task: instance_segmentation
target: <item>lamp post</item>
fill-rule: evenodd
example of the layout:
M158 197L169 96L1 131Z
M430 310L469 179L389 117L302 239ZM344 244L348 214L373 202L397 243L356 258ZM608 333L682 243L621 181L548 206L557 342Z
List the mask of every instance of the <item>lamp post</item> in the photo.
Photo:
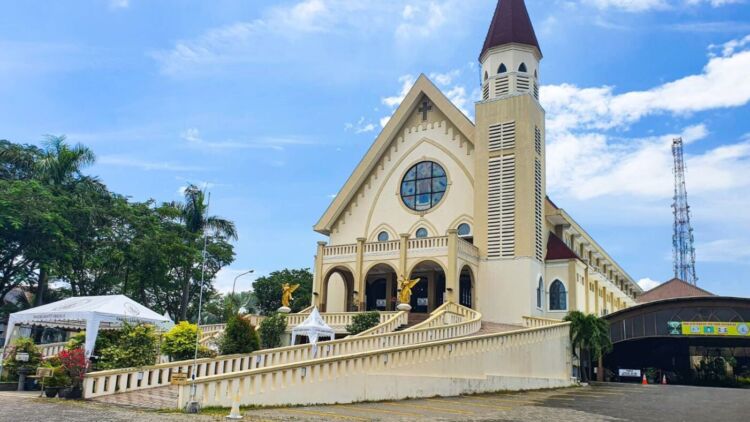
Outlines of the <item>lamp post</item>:
M235 277L233 283L232 293L231 295L233 301L235 297L235 288L237 279L241 277L242 276L249 274L254 273L254 270L252 269L249 270L244 272L240 274Z

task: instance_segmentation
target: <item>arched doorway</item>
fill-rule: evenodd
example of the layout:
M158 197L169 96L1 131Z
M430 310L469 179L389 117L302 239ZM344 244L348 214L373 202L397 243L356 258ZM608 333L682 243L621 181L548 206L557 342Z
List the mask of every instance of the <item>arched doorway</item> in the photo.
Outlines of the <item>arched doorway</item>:
M461 271L459 278L459 304L469 308L473 308L474 304L474 283L473 274L471 270L468 266L464 266Z
M395 309L395 301L397 290L397 276L395 271L390 265L384 264L376 264L368 270L365 279L365 294L364 303L367 311L391 311Z
M443 304L446 284L446 280L445 273L441 265L433 261L422 261L413 268L409 277L411 279L419 278L420 280L412 289L411 304L413 313L428 313Z
M353 274L347 267L336 267L329 270L324 280L323 297L321 301L320 312L341 312L350 311L353 305L353 295L354 281Z

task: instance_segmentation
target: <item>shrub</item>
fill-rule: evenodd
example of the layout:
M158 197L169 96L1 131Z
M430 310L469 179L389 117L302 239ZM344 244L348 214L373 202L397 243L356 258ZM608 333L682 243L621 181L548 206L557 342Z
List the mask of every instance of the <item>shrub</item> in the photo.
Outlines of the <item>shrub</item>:
M98 370L146 366L155 364L158 353L158 338L153 327L149 325L134 325L124 324L122 328L118 330L99 331L95 346L94 355L98 357L94 366ZM79 332L72 336L66 346L67 351L83 347L85 343L85 332Z
M357 334L367 330L378 325L380 321L380 317L378 312L373 311L371 312L359 313L352 318L352 324L346 327L347 332L351 335Z
M186 321L182 321L164 335L161 350L165 354L169 356L171 361L193 359L195 351L195 345L196 339L200 335L200 331L196 324L192 324ZM198 357L213 357L217 354L204 346L199 346L198 351Z
M287 323L285 314L280 313L276 313L266 318L261 321L259 328L261 346L263 349L281 347L281 338L285 331Z
M259 339L254 327L249 321L237 315L233 315L229 320L219 343L220 352L224 355L246 353L251 353L259 349Z
M15 376L20 368L30 369L34 369L38 366L42 359L41 353L31 338L25 337L20 337L13 341L7 351L7 357L3 363L3 367L7 369L9 374ZM16 360L17 353L28 353L30 359L26 362L20 362Z
M83 347L71 350L62 350L59 354L60 361L66 375L70 377L71 383L74 386L80 387L83 381L87 368L87 361Z

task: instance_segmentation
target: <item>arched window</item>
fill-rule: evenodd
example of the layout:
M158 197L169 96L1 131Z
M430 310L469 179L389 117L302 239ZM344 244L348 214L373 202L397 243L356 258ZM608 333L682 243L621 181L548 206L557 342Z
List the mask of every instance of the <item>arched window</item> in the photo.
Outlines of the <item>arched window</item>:
M543 304L544 288L543 280L540 276L538 283L538 285L536 293L536 304L537 308L542 309Z
M520 72L526 73L527 72L527 68L525 64L526 63L521 63L521 64L518 69L519 73Z
M485 70L484 77L485 82L488 78L488 74Z
M498 70L498 74L506 73L507 71L507 69L505 65L501 63Z
M377 238L379 242L385 242L389 240L389 236L388 232L384 231L382 231L378 234Z
M457 234L460 236L469 236L471 233L471 229L468 223L463 223L458 226L457 230Z
M535 78L538 78L538 75L537 70L535 70L534 75Z
M567 299L565 287L563 283L559 280L555 280L552 284L550 288L549 310L554 311L559 311L567 309Z
M416 232L416 237L419 238L424 238L428 237L428 233L427 229L423 228L419 228Z

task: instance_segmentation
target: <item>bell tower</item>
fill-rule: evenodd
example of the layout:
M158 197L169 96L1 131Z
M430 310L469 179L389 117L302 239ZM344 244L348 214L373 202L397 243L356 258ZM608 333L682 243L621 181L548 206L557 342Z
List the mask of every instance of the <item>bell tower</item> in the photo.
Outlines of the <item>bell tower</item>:
M524 0L499 0L479 58L482 75L482 100L476 104L475 235L474 240L483 258L480 267L481 298L478 305L486 319L502 322L521 322L522 316L536 314L535 292L539 279L544 273L544 257L546 250L546 232L544 218L545 185L544 112L539 102L539 65L542 55Z

